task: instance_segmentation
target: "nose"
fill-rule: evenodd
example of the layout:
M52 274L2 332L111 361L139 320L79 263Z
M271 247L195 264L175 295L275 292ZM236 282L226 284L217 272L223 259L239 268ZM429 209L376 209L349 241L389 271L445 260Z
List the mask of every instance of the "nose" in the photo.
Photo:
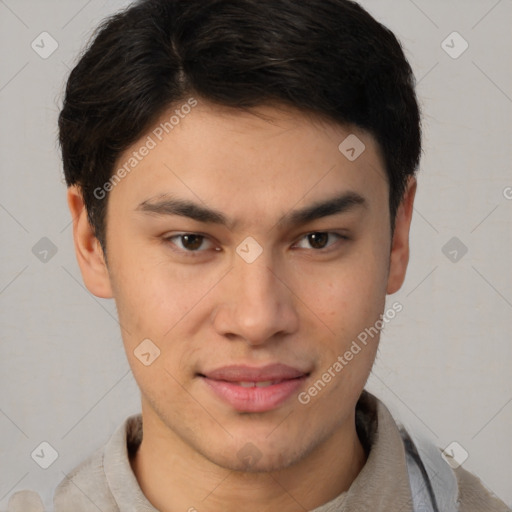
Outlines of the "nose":
M299 320L295 306L293 293L271 265L269 259L261 256L256 262L248 263L240 258L235 264L224 283L222 303L215 309L213 316L214 327L218 333L232 339L243 339L248 343L255 346L260 345L287 334L294 333L298 329Z

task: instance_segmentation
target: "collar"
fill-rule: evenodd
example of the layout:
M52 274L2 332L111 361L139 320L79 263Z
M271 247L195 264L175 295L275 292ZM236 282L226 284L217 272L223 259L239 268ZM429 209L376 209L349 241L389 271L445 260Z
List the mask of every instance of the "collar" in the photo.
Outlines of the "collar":
M380 511L397 510L401 512L412 512L412 500L407 467L405 451L399 429L390 413L383 403L364 389L356 405L356 428L362 443L368 455L367 462L348 490L329 502L311 512L350 512L364 510ZM120 510L136 512L158 512L147 499L142 492L131 468L129 457L136 451L142 441L142 418L139 414L130 417L118 428L105 447L103 464L107 482Z

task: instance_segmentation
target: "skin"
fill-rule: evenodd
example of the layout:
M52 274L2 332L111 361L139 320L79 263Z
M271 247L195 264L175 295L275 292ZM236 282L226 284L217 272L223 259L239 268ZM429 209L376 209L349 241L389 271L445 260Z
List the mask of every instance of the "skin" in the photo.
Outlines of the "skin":
M296 394L274 410L260 413L240 413L213 394L196 373L231 364L263 365L280 362L312 373L299 391L307 390L342 355L365 328L374 325L384 311L385 295L395 293L403 284L409 255L409 233L416 183L411 177L396 217L395 230L391 239L387 181L381 156L373 137L362 131L320 120L288 108L264 105L248 113L200 102L109 194L106 237L108 267L86 216L79 188L69 187L68 202L74 221L74 245L85 284L94 295L116 301L127 357L141 392L144 438L131 464L143 492L158 510L238 511L242 502L246 511L302 511L321 506L349 488L367 460L355 429L355 406L374 362L379 336L374 337L307 405L299 403ZM200 222L183 216L150 214L137 208L144 201L162 199L164 193L221 211L233 225L226 226ZM348 191L360 193L366 204L295 226L278 221L285 214ZM367 149L351 163L337 147L352 132L363 141ZM133 351L147 337L162 351L150 366L144 366ZM237 246L250 235L264 250L255 261L249 264L236 253ZM175 235L184 232L205 235L199 250L186 252L183 239ZM307 233L336 232L348 239L329 235L325 248L314 248ZM260 455L249 462L237 454L250 441ZM119 167L143 143L150 131L118 160Z

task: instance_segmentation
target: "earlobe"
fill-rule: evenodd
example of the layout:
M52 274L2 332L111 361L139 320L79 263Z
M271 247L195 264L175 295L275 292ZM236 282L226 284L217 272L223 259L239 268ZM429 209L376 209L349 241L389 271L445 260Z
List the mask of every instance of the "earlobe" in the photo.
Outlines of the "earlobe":
M401 287L405 278L409 257L409 234L417 183L415 178L411 176L409 180L401 203L396 214L395 223L395 227L391 247L388 281L387 286L387 293L392 294L398 291Z
M101 298L111 298L113 297L109 274L101 245L95 235L94 231L89 222L86 209L83 200L81 192L78 186L69 186L67 193L67 199L68 205L73 221L73 233L75 252L85 286L94 295Z

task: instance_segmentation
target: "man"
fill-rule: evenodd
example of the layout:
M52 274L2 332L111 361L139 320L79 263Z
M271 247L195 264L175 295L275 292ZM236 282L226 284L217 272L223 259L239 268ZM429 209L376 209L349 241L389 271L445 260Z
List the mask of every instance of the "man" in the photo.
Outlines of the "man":
M504 511L508 508L484 488L477 478L462 469L451 470L438 449L399 428L383 404L364 390L377 350L380 330L400 304L385 309L385 297L402 287L409 256L408 241L420 151L420 119L411 70L394 35L353 2L346 0L145 0L106 20L69 78L59 128L77 258L86 287L98 297L115 299L127 357L141 391L142 415L129 418L106 445L65 478L55 493L55 511L263 511Z

